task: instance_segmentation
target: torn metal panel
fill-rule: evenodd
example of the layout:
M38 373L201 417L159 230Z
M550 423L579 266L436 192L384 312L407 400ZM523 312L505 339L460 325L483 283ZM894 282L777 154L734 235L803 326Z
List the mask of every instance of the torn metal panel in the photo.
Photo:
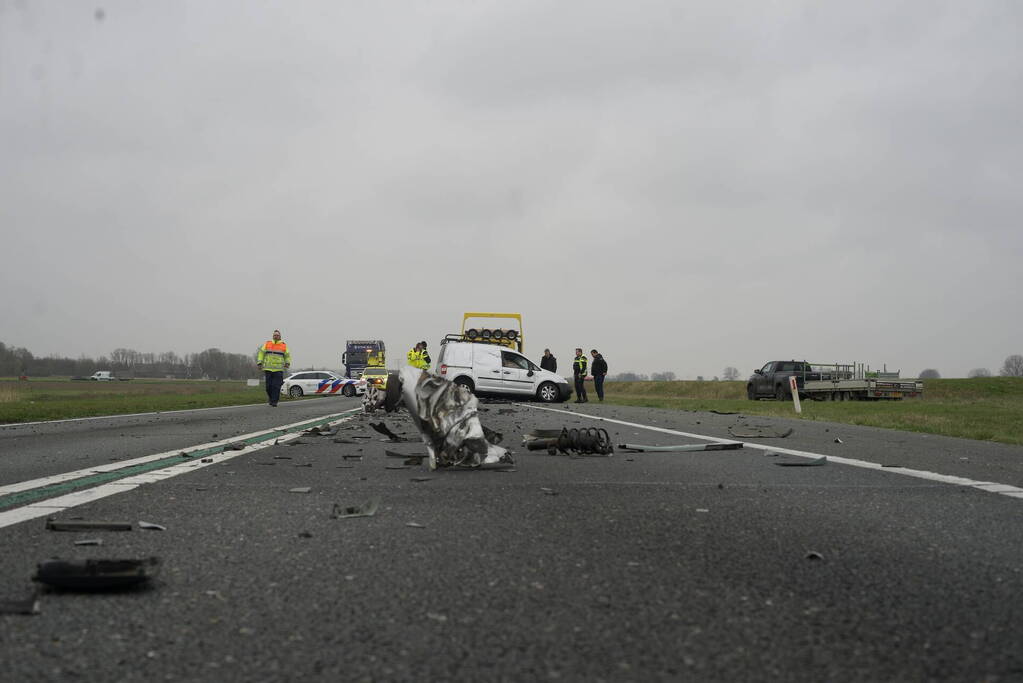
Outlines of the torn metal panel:
M725 442L723 443L693 444L685 445L657 446L650 446L638 444L620 444L618 447L628 451L639 452L685 452L708 451L734 450L743 448L742 442Z
M485 464L510 463L511 458L506 449L490 442L478 418L479 403L476 397L464 387L409 366L402 369L399 374L404 403L427 448L431 468L458 466L463 467L478 467Z
M69 561L58 559L47 560L37 565L37 572L33 579L38 582L54 587L69 590L98 591L132 587L148 581L158 573L161 561L156 556L143 559L90 559L82 561Z

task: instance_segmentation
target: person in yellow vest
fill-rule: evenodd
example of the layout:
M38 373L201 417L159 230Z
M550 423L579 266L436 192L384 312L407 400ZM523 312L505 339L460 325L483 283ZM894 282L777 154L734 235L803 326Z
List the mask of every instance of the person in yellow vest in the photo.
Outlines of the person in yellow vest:
M429 371L432 360L427 349L427 341L421 341L419 345L420 347L420 357L421 363L419 367L425 371Z
M420 361L421 357L420 352L420 346L418 342L413 348L408 351L407 358L408 365L416 368L420 367Z
M281 340L281 334L279 330L274 330L272 338L261 346L257 354L257 366L264 372L266 392L268 396L269 406L276 407L279 401L281 388L284 380L283 374L290 366L291 357L286 343Z

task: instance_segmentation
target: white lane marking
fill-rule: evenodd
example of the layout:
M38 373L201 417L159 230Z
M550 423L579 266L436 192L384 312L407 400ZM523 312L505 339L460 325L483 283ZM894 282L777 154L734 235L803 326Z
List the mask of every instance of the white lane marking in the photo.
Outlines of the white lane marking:
M57 420L11 423L0 423L0 430L35 425L46 425L84 421L112 419L158 415L163 415L220 410L235 408L256 408L267 405L264 402L263 403L249 404L222 406L198 409L189 409L158 411L129 414L121 414L62 419ZM340 396L335 393L328 396Z
M7 485L0 487L0 495L28 490L85 477L93 474L113 471L173 456L186 451L193 451L222 446L293 427L319 419L342 416L347 413L336 413L307 418L294 423L237 436L227 439L177 449L131 459L94 466L71 472Z
M782 453L799 457L817 459L823 456L827 457L828 461L840 464L908 476L941 483L969 487L979 490L1019 499L1023 499L1023 488L995 482L981 481L933 472L900 467L885 467L881 464L877 463L827 454L803 451L747 442L738 441L745 448ZM719 443L736 443L737 441L668 429L541 406L526 404L518 404L522 406L638 428Z

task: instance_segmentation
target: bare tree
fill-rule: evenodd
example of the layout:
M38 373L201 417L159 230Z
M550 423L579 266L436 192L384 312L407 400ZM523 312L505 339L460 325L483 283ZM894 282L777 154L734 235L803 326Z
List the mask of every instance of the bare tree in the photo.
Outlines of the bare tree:
M941 376L937 369L929 368L921 371L919 375L919 379L937 379L941 377Z
M968 378L974 378L991 377L991 372L986 368L975 368L970 370L968 374Z
M677 378L673 371L664 371L663 372L651 373L651 381L673 381Z
M734 381L739 379L739 373L738 369L732 366L728 366L723 370L722 374L722 378L727 381Z
M1023 377L1023 355L1014 354L1007 357L1000 372L1001 376L1012 377Z

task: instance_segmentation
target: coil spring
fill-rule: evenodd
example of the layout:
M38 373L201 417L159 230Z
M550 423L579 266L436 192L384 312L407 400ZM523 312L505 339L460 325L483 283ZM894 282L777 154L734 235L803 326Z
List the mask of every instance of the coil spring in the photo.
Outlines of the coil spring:
M560 452L566 454L598 454L605 455L613 452L613 447L608 433L605 429L592 427L583 429L573 428L563 428L559 437L548 446L548 453L554 455Z

